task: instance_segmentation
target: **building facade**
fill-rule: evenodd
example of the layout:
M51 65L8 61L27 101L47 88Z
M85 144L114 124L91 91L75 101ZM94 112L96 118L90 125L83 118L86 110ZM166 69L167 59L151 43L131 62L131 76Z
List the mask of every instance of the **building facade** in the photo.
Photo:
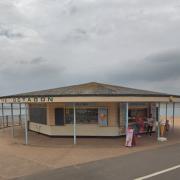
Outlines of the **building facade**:
M71 86L33 92L1 97L0 100L1 103L23 103L27 104L28 110L29 130L44 134L51 136L118 136L125 135L126 130L129 126L138 127L140 132L145 132L147 127L147 118L152 114L154 121L154 129L159 116L158 110L160 103L173 103L180 102L180 96L136 89L92 82L93 83L89 83Z
M119 136L125 134L126 116L126 107L125 103L109 102L101 102L103 103L98 102L88 103L90 102L84 103L75 103L76 111L76 136ZM73 132L74 116L74 103L52 103L36 104L29 104L29 129L40 133L52 136L73 136L74 130ZM144 124L144 128L142 132L146 130L147 117L149 117L149 114L153 114L153 118L157 119L156 115L157 113L156 103L129 103L129 125L135 123L132 118L142 118Z

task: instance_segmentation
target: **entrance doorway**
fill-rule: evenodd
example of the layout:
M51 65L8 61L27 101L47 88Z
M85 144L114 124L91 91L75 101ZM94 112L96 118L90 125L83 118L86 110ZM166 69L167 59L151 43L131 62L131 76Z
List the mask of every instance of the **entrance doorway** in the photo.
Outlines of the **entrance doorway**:
M55 111L55 125L63 126L64 124L64 108L56 108Z

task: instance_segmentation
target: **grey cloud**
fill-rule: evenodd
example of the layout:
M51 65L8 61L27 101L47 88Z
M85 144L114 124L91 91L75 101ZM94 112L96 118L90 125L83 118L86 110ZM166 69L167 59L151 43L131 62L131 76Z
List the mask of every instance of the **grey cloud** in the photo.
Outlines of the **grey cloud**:
M36 65L41 64L47 62L47 60L42 57L38 57L34 58L30 60L19 60L15 61L18 62L16 63L22 65L35 64Z
M46 62L46 60L41 57L38 57L33 59L29 62L32 64L40 64Z
M130 1L124 0L60 0L33 0L29 1L19 0L14 1L10 0L4 1L0 5L0 21L2 25L0 29L4 29L0 35L0 55L1 59L0 74L0 81L2 85L0 92L10 92L21 91L24 87L28 90L45 88L84 82L89 81L98 81L126 85L135 83L143 85L151 84L155 91L158 84L171 90L169 82L172 82L171 87L176 85L176 89L180 88L178 81L180 76L179 71L180 67L178 50L171 52L167 50L180 48L179 32L180 30L180 10L173 8L179 5L178 0L161 0L155 1L149 0L145 1L139 0ZM155 54L153 52L163 52Z
M172 63L174 64L180 62L180 50L176 50L172 51L169 51L165 52L152 55L149 56L145 58L146 61L156 63L166 63L170 64Z
M4 68L0 70L0 80L2 84L3 82L3 87L1 90L2 93L9 94L16 92L27 91L32 90L45 88L49 88L54 84L59 84L62 79L62 75L65 71L65 67L58 65L49 64L48 62L42 63L44 64L39 63L39 61L40 60L36 61L32 60L34 61L33 63L25 64L23 63L19 64L17 63L12 66L7 66ZM4 93L4 89L9 89L7 90Z
M70 32L63 38L63 42L71 43L75 43L83 41L88 39L89 38L89 34L88 33L85 29L81 28L77 28L75 29L71 32Z
M62 71L64 71L64 68L60 66L57 66L53 65L46 63L48 64L23 64L15 65L11 67L6 67L0 72L1 76L4 80L11 80L11 81L16 79L18 80L22 79L23 81L30 80L30 79L35 80L35 81L41 77L45 78L42 80L54 77L59 74L61 74Z
M20 32L15 31L17 30L11 29L10 28L0 25L0 36L3 37L10 39L17 39L15 38L20 39L24 37L24 35Z
M142 60L138 63L134 64L133 62L130 62L128 66L125 71L121 71L114 69L113 73L109 72L108 76L111 80L113 79L125 81L130 82L135 81L133 82L138 82L142 81L147 82L159 82L171 80L175 80L180 79L180 51L176 51L159 53L154 55L154 54L147 57Z

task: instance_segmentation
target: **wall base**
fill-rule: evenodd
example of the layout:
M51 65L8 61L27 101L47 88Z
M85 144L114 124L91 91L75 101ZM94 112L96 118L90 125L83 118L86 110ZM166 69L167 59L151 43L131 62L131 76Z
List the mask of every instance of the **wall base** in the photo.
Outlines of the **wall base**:
M101 127L95 124L77 124L76 127L76 135L79 136L103 136L107 137L116 136L120 136L120 131L119 127ZM32 122L29 122L29 129L36 132L47 135L52 136L73 136L73 124L70 124L62 126L52 126L40 124Z

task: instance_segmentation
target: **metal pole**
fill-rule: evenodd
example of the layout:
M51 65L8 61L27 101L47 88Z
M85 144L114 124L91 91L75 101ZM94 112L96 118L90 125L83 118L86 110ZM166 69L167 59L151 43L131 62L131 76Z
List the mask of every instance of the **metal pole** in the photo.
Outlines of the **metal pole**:
M3 122L2 123L4 129L4 104L2 102L2 118Z
M2 128L2 116L1 116L1 117L0 121L1 120L0 124L0 128ZM2 112L2 109L1 107L1 111ZM2 113L1 113L1 115L2 115Z
M167 120L167 102L166 104L166 122Z
M75 102L74 104L74 145L77 143L76 138L76 111Z
M127 101L126 106L126 136L127 134L128 127L129 121L129 114L128 113L129 105Z
M2 120L2 116L1 117L0 128L2 128L2 124L3 124ZM1 113L2 111L2 106L1 108ZM0 114L2 115L2 113Z
M25 105L25 145L29 144L28 143L28 123L27 125L28 121L28 112L26 111L28 111L27 108L28 108L26 103Z
M11 113L12 127L12 134L14 138L14 121L13 108L13 104L11 102Z
M23 125L22 124L21 111L21 104L20 102L19 107L20 112L18 113L20 113L19 116L19 125Z
M9 126L8 119L8 115L6 115L6 126L8 127Z
M175 114L175 103L173 103L173 132L174 130L174 126Z
M158 111L158 139L157 137L158 141L160 137L160 110L161 104L159 102Z

